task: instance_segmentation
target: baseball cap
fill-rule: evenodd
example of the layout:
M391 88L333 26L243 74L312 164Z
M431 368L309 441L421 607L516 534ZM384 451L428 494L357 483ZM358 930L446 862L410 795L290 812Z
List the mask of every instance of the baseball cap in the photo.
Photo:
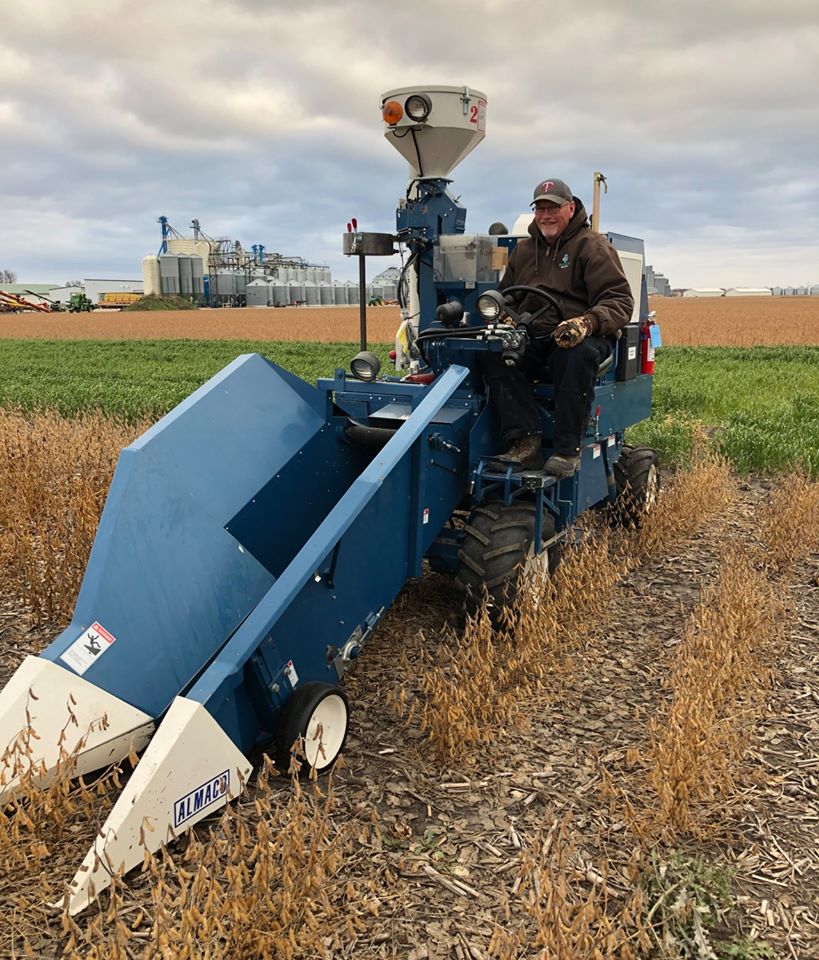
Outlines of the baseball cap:
M532 205L538 201L544 200L562 204L573 199L573 194L571 188L563 180L554 178L552 179L546 179L538 183L534 189Z

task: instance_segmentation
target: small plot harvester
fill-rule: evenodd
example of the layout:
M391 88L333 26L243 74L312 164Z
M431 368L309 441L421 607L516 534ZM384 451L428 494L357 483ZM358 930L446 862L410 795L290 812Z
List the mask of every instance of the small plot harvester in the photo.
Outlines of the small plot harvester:
M486 234L465 234L466 210L450 192L448 174L485 136L487 97L465 86L392 89L381 98L385 137L409 162L410 179L398 207L395 234L347 231L344 252L361 258L392 254L399 243L408 253L400 284L403 321L396 343L398 374L380 377L376 358L364 349L345 371L312 386L259 355L241 355L121 453L70 624L39 656L27 656L0 695L0 796L7 801L31 778L44 784L67 764L79 776L145 751L70 885L67 904L72 914L83 910L111 881L142 862L145 847L155 851L242 792L252 772L249 754L269 749L286 770L293 742L303 737L307 762L321 772L332 764L345 743L350 708L340 680L408 578L420 576L425 562L456 577L473 605L486 587L493 605L511 602L518 573L527 564L549 564L579 514L602 505L622 503L624 487L631 487L630 510L643 510L656 496L658 477L654 452L624 446L625 428L651 415L652 376L639 364L649 325L641 241L610 233L636 296L633 320L600 373L578 473L568 478L492 468L498 448L497 425L480 371L482 354L497 350L513 363L528 316L516 312L516 291L494 292L517 233L497 224ZM552 440L553 389L537 385L546 453ZM516 328L504 321L504 312L519 319Z

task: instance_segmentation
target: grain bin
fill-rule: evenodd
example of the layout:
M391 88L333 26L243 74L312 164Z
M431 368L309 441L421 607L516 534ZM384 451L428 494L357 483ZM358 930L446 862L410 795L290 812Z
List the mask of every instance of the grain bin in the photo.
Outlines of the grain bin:
M360 300L360 290L358 284L351 282L345 284L347 292L347 300L348 304L355 305L359 304Z
M180 253L178 256L180 293L183 297L189 298L193 298L192 263L192 257L187 254Z
M333 285L333 299L335 305L347 305L349 301L348 298L348 294L346 285L341 283L337 283Z
M160 254L158 258L160 272L161 292L163 296L179 295L180 289L179 258L174 254Z
M288 297L287 285L280 279L274 279L269 282L269 298L271 306L279 307L287 305Z
M303 303L305 300L305 289L303 284L299 283L288 283L289 297L289 303L292 305Z
M305 301L308 306L314 306L318 305L320 301L319 289L316 283L305 282L304 286L305 294Z
M319 296L321 305L333 305L333 287L328 283L324 282L319 285Z
M197 255L190 256L192 279L192 292L194 300L198 303L202 303L204 299L204 265L202 257Z
M269 306L269 285L267 281L263 279L256 279L246 284L246 303L248 307Z
M162 291L161 281L160 266L158 258L153 255L142 258L143 289L146 296L151 295L161 295Z

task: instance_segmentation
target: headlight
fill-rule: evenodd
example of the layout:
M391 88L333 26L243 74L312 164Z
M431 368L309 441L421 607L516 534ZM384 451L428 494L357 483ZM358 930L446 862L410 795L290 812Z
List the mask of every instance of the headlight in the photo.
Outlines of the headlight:
M429 97L423 94L413 94L406 99L404 106L405 112L409 118L415 122L422 122L426 120L431 110L431 101Z
M380 370L380 360L375 354L369 351L360 351L352 360L350 364L350 369L354 377L359 380L365 382L371 382L375 380Z
M505 303L502 294L497 291L488 291L477 298L476 306L478 311L483 319L488 323L494 322L498 320L505 309Z

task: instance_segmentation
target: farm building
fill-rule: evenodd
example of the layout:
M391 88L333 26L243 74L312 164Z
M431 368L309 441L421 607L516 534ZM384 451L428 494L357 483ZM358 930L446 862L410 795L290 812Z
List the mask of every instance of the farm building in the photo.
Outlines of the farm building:
M685 297L721 297L725 295L725 291L721 288L688 288L683 291L682 296Z
M143 293L143 280L93 279L83 279L85 294L93 304L98 304L106 293Z
M763 296L771 296L773 291L769 288L754 288L738 287L726 289L725 294L726 297L740 297Z

